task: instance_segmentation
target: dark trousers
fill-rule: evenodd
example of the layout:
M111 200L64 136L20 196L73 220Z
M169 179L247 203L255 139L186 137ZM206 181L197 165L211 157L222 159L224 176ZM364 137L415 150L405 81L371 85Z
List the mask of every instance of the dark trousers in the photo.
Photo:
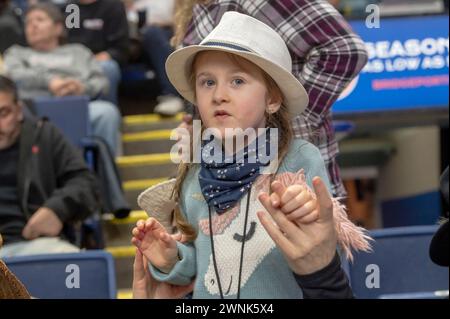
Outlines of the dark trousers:
M173 48L170 45L170 40L173 35L173 31L172 28L168 27L148 26L143 29L142 34L142 42L144 53L151 64L156 74L157 80L161 89L161 95L179 95L170 82L165 71L165 64L167 57L173 52Z

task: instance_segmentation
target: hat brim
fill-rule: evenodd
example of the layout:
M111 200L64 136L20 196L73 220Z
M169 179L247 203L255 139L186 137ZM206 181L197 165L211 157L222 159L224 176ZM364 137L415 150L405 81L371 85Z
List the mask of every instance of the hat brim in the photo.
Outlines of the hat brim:
M172 179L158 184L151 187L142 192L138 197L137 201L139 206L147 213L149 217L152 217L156 219L165 227L168 232L172 232L172 213L176 205L176 203L171 197L172 192L176 183L176 179Z
M195 98L194 89L190 82L192 63L196 54L205 51L218 51L231 53L241 57L255 64L267 73L276 82L283 94L284 98L283 104L287 107L289 113L293 116L301 114L306 108L309 102L308 94L302 84L288 71L276 64L254 53L230 48L202 45L193 45L178 50L172 53L168 58L166 62L166 72L168 77L172 84L183 97L191 103L195 104Z

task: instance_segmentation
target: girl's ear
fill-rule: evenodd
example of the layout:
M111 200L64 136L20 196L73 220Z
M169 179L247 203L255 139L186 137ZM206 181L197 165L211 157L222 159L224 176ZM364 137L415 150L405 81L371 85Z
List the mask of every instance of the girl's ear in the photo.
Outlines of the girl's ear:
M282 102L282 100L280 96L276 96L272 95L273 96L268 96L267 100L267 104L266 111L267 112L271 114L275 113L280 109Z

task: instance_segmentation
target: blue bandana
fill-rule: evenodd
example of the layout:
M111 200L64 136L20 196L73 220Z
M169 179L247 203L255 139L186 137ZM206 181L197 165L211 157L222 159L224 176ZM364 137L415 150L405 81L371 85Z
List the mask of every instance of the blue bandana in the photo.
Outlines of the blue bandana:
M221 142L214 140L203 144L202 148L201 169L199 175L199 181L202 193L209 206L213 206L218 214L220 214L235 206L238 202L249 190L256 179L260 174L260 168L269 165L273 156L268 156L267 152L273 153L270 147L270 130L266 130L266 133L259 135L257 139L251 143L242 150L231 156L225 156ZM213 150L219 149L223 152L219 158L210 152ZM219 147L213 143L220 143Z

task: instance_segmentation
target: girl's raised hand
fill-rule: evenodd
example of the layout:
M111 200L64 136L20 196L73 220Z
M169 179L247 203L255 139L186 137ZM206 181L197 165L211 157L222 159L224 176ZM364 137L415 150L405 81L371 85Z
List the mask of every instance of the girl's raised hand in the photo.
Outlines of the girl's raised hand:
M178 260L178 249L175 240L156 219L150 218L145 221L141 220L138 221L136 226L132 231L133 237L132 242L142 253L154 267L165 273L169 273Z

